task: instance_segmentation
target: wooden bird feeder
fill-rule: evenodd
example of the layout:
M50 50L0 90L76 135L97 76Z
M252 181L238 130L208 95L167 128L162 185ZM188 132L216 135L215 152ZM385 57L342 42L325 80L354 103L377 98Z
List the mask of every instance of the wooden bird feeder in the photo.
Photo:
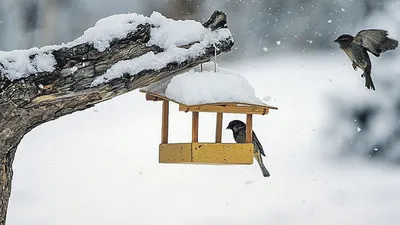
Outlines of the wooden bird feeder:
M264 115L268 114L270 109L276 109L278 108L264 104L257 104L242 102L217 102L194 105L185 104L175 99L170 99L164 94L169 81L159 82L139 91L145 94L146 101L162 101L162 107L161 143L159 146L159 163L177 163L200 164L253 164L253 151L254 147L252 143L252 120L253 114ZM192 143L169 143L168 139L169 121L169 102L173 102L179 105L179 111L188 112L192 113ZM235 143L221 143L222 135L223 113L227 113L246 114L246 143L241 144ZM216 113L216 122L215 143L203 143L198 141L199 113L201 112Z

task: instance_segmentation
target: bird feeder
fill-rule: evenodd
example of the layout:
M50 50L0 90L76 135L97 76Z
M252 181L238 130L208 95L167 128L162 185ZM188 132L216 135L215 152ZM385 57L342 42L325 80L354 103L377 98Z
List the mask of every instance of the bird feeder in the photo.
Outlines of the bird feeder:
M172 98L165 93L171 80L171 78L157 82L139 91L145 94L146 101L155 101L162 102L161 144L159 146L159 163L177 163L200 164L253 164L253 151L254 147L252 143L252 133L253 115L264 115L268 114L270 109L276 109L278 108L259 102L256 104L252 101L245 102L245 101L240 102L228 101L221 102L202 100L202 104L189 104L177 98ZM189 143L169 143L168 137L169 125L169 109L170 101L179 105L179 111L192 114L192 141ZM223 113L246 114L246 143L221 143L222 137ZM215 143L209 143L199 142L198 134L199 128L199 112L216 113ZM174 79L181 75L177 75ZM202 91L207 91L207 88Z

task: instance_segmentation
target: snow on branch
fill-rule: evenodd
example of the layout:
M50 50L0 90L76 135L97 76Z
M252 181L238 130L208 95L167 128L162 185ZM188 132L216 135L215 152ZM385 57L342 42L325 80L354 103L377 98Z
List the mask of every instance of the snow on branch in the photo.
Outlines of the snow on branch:
M174 20L166 18L156 11L147 17L133 13L115 15L99 20L94 27L87 29L82 36L71 42L65 44L7 52L0 52L0 104L9 100L21 105L32 107L40 103L51 103L60 100L71 99L75 96L85 96L97 94L95 103L140 87L146 86L159 80L174 75L178 72L194 66L209 60L214 55L214 45L217 49L217 54L229 51L233 45L233 40L230 32L226 26L226 15L219 11L215 11L208 21L203 24L192 20ZM26 90L23 94L15 95L15 89Z

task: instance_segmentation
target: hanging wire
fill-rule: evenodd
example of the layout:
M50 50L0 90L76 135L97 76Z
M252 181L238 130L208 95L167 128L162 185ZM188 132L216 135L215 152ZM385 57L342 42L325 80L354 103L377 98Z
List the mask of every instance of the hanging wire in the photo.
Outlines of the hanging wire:
M217 48L215 44L213 44L214 48L214 71L216 74L217 70Z

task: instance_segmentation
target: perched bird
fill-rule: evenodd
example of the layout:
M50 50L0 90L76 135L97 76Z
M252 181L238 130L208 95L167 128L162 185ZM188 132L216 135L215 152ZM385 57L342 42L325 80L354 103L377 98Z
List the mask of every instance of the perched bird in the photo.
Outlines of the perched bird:
M376 29L370 29L368 30L362 30L357 33L355 37L348 34L344 34L338 37L334 42L337 42L342 50L345 52L352 62L353 69L357 71L357 67L361 68L365 72L360 76L365 78L365 86L369 89L376 90L371 76L371 67L372 67L368 52L372 53L374 56L379 57L381 53L391 50L395 49L398 45L398 41L387 37L388 36L388 32L384 30Z
M231 129L233 132L233 136L236 142L239 143L246 143L246 124L243 122L239 120L235 120L231 121L226 129ZM269 177L271 175L270 174L264 165L263 162L261 155L265 156L265 154L263 150L263 148L256 135L253 130L252 132L252 140L254 147L254 157L257 161L262 171L263 176L265 177Z

